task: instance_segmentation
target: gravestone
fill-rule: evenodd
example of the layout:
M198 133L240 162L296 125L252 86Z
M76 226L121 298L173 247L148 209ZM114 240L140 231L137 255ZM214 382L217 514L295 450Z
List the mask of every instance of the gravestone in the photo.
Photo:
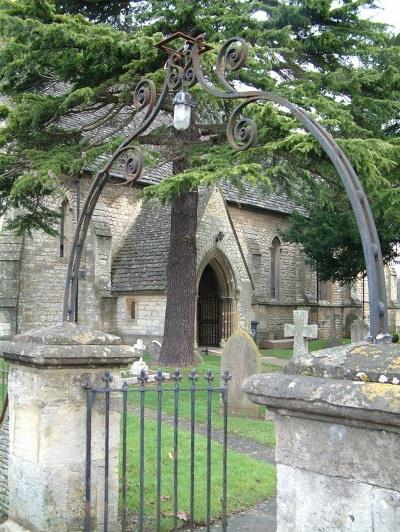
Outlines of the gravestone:
M334 310L332 310L331 319L330 336L328 339L327 346L328 348L333 347L335 347L341 344L340 340L337 335L336 322L336 316Z
M352 343L362 341L366 340L365 339L369 334L369 327L363 320L359 319L356 319L352 324L350 328L351 334L351 341Z
M345 338L351 338L351 325L352 325L354 321L359 319L359 316L354 312L349 312L346 317L345 322L344 334Z
M261 418L261 411L260 406L256 405L248 400L241 388L244 381L250 376L260 372L260 357L257 346L249 334L243 330L239 330L230 337L226 344L221 357L221 375L227 369L232 377L232 379L229 383L228 406L228 413L234 415L252 418Z
M294 324L284 324L284 337L294 337L294 343L293 356L300 356L308 353L308 339L316 339L318 336L318 326L314 324L308 325L308 318L309 312L306 310L293 310Z
M161 349L161 343L155 340L153 340L147 347L147 351L151 358L152 362L159 362Z
M131 373L136 376L140 376L142 371L144 371L147 376L149 372L149 369L146 363L144 362L142 357L140 357L140 359L134 362L133 363L131 367Z

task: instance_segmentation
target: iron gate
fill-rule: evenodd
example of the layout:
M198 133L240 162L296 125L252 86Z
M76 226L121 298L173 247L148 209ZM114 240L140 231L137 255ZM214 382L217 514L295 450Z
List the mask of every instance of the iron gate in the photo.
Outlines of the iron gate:
M198 322L198 346L219 347L221 339L226 339L230 337L232 333L232 301L230 298L206 297L199 297L198 302L197 316Z
M172 420L173 434L173 480L171 494L173 501L173 529L178 530L178 511L179 429L180 425L179 410L180 399L186 398L190 405L190 509L189 518L190 530L194 529L196 517L195 513L196 417L196 407L200 394L204 394L207 411L206 466L206 491L204 495L206 502L206 527L210 531L211 517L212 427L212 401L216 394L222 398L223 430L222 457L221 509L222 513L222 530L227 530L227 432L228 410L228 383L231 377L227 371L221 377L222 384L218 386L213 384L214 376L210 370L204 375L205 385L198 384L198 376L195 369L189 374L187 385L181 385L182 375L178 369L171 375L172 387L165 383L165 376L160 369L154 377L154 384L148 383L148 377L142 369L137 385L129 386L124 382L121 387L111 387L112 377L107 371L102 378L104 385L98 388L92 387L90 383L85 385L87 397L85 507L85 518L84 531L88 532L92 530L92 494L91 490L92 456L92 414L94 401L103 401L104 408L104 531L109 532L109 498L110 490L120 490L119 505L119 515L122 531L135 530L142 532L145 528L145 502L145 435L146 401L152 393L156 404L155 414L156 428L156 488L155 505L155 517L151 530L161 531L161 504L162 498L161 487L162 473L163 411L163 400L168 393L173 395L173 416ZM134 528L128 520L128 510L135 510L128 507L127 498L128 480L127 467L128 455L131 451L128 444L128 416L134 404L138 410L139 426L139 448L138 452L139 470L139 499L137 503L137 517ZM109 475L110 427L110 399L119 401L122 412L120 486L110 485Z

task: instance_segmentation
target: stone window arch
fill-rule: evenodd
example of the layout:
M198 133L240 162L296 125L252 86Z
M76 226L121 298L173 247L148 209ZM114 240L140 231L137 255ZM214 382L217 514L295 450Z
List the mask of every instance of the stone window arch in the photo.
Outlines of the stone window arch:
M59 242L59 257L68 257L70 253L72 244L73 232L73 214L68 199L64 199L61 205L60 210L60 219Z
M272 241L270 249L271 262L270 263L270 291L271 299L278 299L280 294L280 286L281 254L281 244L280 239L276 236Z

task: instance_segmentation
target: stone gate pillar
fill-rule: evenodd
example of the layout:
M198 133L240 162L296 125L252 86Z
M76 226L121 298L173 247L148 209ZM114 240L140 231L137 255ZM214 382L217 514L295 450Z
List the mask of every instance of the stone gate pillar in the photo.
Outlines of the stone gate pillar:
M83 530L85 505L86 411L86 394L81 383L89 381L99 386L106 368L114 377L113 385L118 386L120 369L136 358L133 347L122 345L120 338L70 323L65 323L45 329L37 329L15 337L14 341L0 343L0 349L9 364L9 412L10 430L9 485L10 496L8 521L0 526L1 531L13 531L70 532ZM98 530L102 526L104 473L104 408L103 397L96 397L93 405L92 420L92 530ZM111 402L110 421L110 460L109 531L117 528L118 494L118 462L120 427L119 404Z
M399 530L400 516L400 414L400 346L396 344L373 345L361 342L294 357L283 374L254 375L245 382L243 388L253 402L265 405L276 414L277 441L276 454L278 485L277 532L339 531L388 532Z

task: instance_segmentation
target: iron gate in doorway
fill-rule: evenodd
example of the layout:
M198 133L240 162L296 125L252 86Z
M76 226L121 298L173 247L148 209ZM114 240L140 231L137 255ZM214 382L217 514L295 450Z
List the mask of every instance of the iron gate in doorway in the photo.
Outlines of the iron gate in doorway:
M214 376L210 370L200 379L195 369L183 380L179 369L169 375L160 370L152 377L153 383L148 382L149 376L142 370L136 385L112 386L112 376L107 371L103 377L104 386L94 387L89 383L84 386L87 394L85 506L84 532L102 529L106 532L111 531L109 512L110 499L119 498L118 520L122 531L160 531L163 517L167 516L170 520L169 530L181 528L180 496L187 493L187 509L183 519L192 531L196 525L196 504L200 498L205 502L205 522L208 531L211 524L211 492L215 494L216 488L212 483L212 472L214 474L212 436L213 406L222 399L223 435L221 460L218 464L220 482L217 487L220 493L222 530L227 530L227 454L228 384L231 377L227 371L221 377L221 384L214 384ZM91 479L93 461L99 459L92 456L93 443L92 438L92 412L96 401L100 401L104 427L104 442L101 454L104 458L104 514L94 523ZM111 480L114 476L110 470L110 402L115 412L116 402L122 412L119 479L116 486ZM206 412L206 438L196 434L199 403ZM185 432L181 431L181 412L186 419ZM169 501L172 512L165 514L165 501ZM181 463L181 459L185 459L185 471ZM170 382L165 382L166 376L170 378ZM197 467L201 460L201 469Z
M232 298L206 297L199 297L197 311L198 333L198 346L219 347L221 339L228 339L232 333Z

